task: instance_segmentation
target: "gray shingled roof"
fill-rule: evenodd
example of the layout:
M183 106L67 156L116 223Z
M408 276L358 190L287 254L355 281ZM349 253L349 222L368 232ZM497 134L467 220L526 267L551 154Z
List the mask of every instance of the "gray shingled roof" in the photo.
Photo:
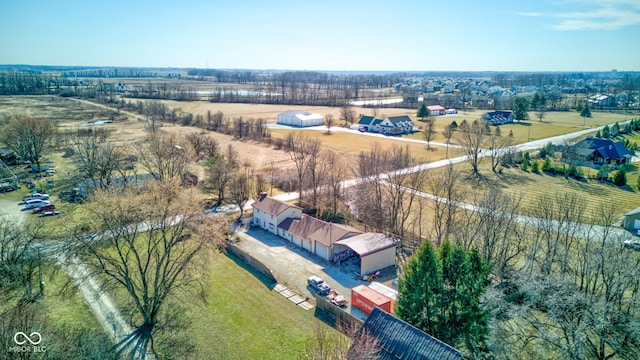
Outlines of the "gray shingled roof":
M363 125L369 125L375 120L373 116L368 116L362 115L359 120L358 124Z
M361 336L364 329L371 336L377 339L380 349L378 354L380 360L415 360L419 359L430 360L452 360L465 359L464 354L458 350L446 344L409 324L378 308L374 308L373 312L369 316L357 336ZM349 355L355 355L353 347L349 351Z

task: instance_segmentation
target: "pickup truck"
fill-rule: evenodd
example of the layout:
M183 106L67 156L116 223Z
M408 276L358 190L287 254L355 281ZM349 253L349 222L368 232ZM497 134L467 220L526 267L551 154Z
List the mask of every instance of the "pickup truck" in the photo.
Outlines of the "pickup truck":
M324 280L317 276L310 276L307 280L309 286L310 286L320 295L327 295L331 289L330 287Z

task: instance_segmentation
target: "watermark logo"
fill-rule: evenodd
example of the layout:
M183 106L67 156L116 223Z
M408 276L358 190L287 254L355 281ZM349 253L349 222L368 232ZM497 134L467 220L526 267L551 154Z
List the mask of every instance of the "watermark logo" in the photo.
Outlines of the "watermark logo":
M40 333L36 332L32 332L29 336L22 332L17 332L14 336L14 342L18 345L22 345L24 344L28 341L32 345L38 345L42 341L42 337ZM34 339L37 334L37 341L32 340L32 336ZM17 340L20 338L20 334L24 340L21 340L23 341Z
M9 348L9 352L24 353L32 353L45 352L45 346L37 346L42 342L43 338L39 332L32 332L28 335L23 332L16 332L13 338L13 340L16 345Z

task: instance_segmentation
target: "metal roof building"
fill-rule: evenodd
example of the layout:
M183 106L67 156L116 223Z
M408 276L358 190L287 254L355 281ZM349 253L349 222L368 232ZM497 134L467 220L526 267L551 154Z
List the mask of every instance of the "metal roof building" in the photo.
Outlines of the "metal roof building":
M400 319L378 308L374 308L373 310L354 339L356 345L360 336L371 336L377 340L377 345L379 349L376 355L379 360L415 360L419 359L424 360L457 360L466 358L464 354L458 350L448 345ZM356 358L358 354L355 345L349 349L348 358Z

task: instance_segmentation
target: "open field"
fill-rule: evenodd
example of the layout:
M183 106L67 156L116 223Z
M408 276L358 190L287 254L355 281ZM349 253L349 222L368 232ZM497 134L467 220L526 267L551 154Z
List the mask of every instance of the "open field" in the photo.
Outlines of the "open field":
M345 122L340 120L340 113L341 109L338 107L314 106L284 105L256 104L226 103L213 103L206 101L184 101L158 100L167 105L168 107L173 108L180 112L206 116L207 112L215 113L221 111L226 117L262 118L269 122L276 122L278 113L288 110L293 110L308 111L322 115L333 114L337 126ZM356 114L374 115L374 109L378 118L383 118L387 116L392 116L407 115L415 117L416 110L411 109L389 108L376 109L360 107L351 107ZM138 99L125 98L125 100L136 102Z
M382 149L389 150L394 146L399 147L403 147L408 146L410 154L420 162L430 162L443 159L445 158L446 148L439 146L433 146L427 151L426 144L398 141L391 137L378 137L364 136L357 133L341 132L333 132L329 136L323 131L310 131L294 129L290 130L278 129L271 129L272 136L275 138L285 138L288 133L296 133L301 132L305 135L313 139L320 139L324 146L335 151L351 155L356 156L362 151L366 152L370 150L374 144L378 144ZM462 150L450 147L448 151L449 158L462 155Z

